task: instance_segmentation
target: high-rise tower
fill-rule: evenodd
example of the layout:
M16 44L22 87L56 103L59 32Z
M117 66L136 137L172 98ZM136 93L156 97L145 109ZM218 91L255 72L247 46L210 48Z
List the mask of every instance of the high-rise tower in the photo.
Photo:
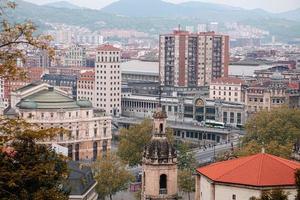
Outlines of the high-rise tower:
M153 116L154 120L153 126L153 135L151 141L145 146L142 164L143 171L142 190L142 199L145 200L161 200L159 199L170 200L177 199L177 155L175 150L171 143L168 140L165 133L166 129L166 121L167 117L166 113L160 109L156 112L155 112Z

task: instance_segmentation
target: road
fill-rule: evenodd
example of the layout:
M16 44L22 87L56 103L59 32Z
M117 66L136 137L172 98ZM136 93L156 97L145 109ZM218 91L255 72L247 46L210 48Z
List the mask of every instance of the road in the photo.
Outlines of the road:
M235 148L238 144L238 140L237 140L230 143L217 145L214 147L209 147L205 149L200 149L192 151L195 155L196 160L200 163L199 164L203 163L207 163L208 162L213 161L213 158L218 155L218 154L223 152L226 151L230 150L232 148L232 144Z

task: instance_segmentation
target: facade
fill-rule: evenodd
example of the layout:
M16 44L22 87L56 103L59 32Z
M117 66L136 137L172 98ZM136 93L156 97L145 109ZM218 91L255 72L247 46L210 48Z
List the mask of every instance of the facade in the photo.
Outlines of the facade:
M212 120L226 124L235 127L239 125L243 125L247 118L245 110L245 105L241 103L231 102L226 101L217 99L216 100L203 98L198 96L192 97L179 97L163 96L161 99L162 109L166 112L168 116L168 120L172 121L181 122L190 122L195 121L200 122L208 120ZM122 95L122 116L128 117L139 118L151 117L155 111L159 104L158 96L152 95L133 95L128 93Z
M84 99L88 100L92 102L96 99L94 97L95 79L95 72L93 71L88 71L81 73L80 77L77 82L77 99L81 100Z
M42 84L30 84L12 93L11 104L11 108L16 110L20 117L21 117L30 123L37 124L41 129L48 128L62 128L66 130L66 132L61 132L57 137L50 141L44 142L46 144L51 144L55 143L68 148L68 156L74 160L89 160L96 159L97 157L107 153L110 149L111 145L111 117L107 116L103 112L93 109L91 101L83 100L76 101L72 98L64 91L44 83Z
M229 54L229 37L224 35L218 35L212 32L199 33L195 34L184 31L174 31L173 33L160 36L159 47L159 65L160 81L163 86L182 87L195 87L209 85L214 79L228 76Z
M238 78L228 77L224 77L213 80L210 85L210 90L209 97L212 99L222 99L226 101L244 103L245 101L245 94L246 86L244 81Z
M63 187L68 191L70 191L69 196L69 200L97 200L98 198L98 193L97 193L95 188L97 184L93 177L92 171L90 167L81 165L78 162L70 161L68 163L69 177L68 175L67 185Z
M257 112L257 111L265 109L270 110L273 108L277 108L286 105L290 107L295 108L300 107L300 99L299 82L292 83L288 80L284 80L283 76L279 73L275 72L269 80L262 80L255 82L257 83L252 84L247 88L245 98L245 103L247 107L247 111L249 114Z
M159 108L153 115L154 120L153 125L154 125L153 129L154 131L152 137L150 141L146 146L144 150L143 158L142 163L142 198L140 199L147 200L174 200L178 198L177 193L177 156L176 151L172 145L168 140L166 136L166 121L167 117L166 113Z
M121 80L120 57L120 53L121 55L120 49L114 47L110 45L101 45L97 50L96 58L95 77L95 88L94 99L93 103L96 108L105 110L108 115L119 116L121 112Z
M70 75L52 74L44 74L41 79L42 79L42 81L50 85L58 87L63 90L72 95L74 99L76 99L77 93L77 79L78 79L76 75Z
M73 45L66 49L65 49L63 61L63 66L68 67L85 67L86 65L86 48L82 46L77 45Z
M262 153L253 156L243 157L237 159L216 163L203 167L197 168L195 200L222 200L226 199L231 200L247 200L253 197L259 198L263 191L268 191L274 189L281 189L286 192L288 192L288 200L294 200L297 193L297 189L295 181L295 172L300 166L298 162L288 160L268 154Z
M259 79L268 79L272 78L273 74L276 73L280 72L282 76L283 79L288 80L300 80L300 70L298 69L289 69L289 67L287 66L276 66L271 68L263 70L257 70L254 72L255 76Z

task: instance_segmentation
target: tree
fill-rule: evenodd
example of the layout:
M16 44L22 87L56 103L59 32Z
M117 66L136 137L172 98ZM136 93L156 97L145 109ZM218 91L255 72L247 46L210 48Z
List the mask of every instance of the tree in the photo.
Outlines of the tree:
M151 137L152 127L153 129L152 124L150 119L145 119L141 124L130 126L129 129L121 129L120 134L120 143L118 149L117 155L125 162L131 166L135 166L136 165L141 164L142 159L143 155L143 151L146 144L150 141Z
M146 119L140 124L134 125L129 127L129 129L121 129L119 138L120 142L118 149L117 155L125 162L131 166L134 166L142 163L143 151L146 145L150 140L152 136L153 127L152 120L150 119ZM169 128L166 128L166 136L168 139L170 143L174 143L173 129Z
M178 168L181 169L188 169L192 171L196 168L197 164L194 153L190 151L187 144L185 143L180 143L177 148L177 152Z
M291 156L293 149L294 145L300 137L300 109L292 109L285 107L277 108L270 111L264 110L259 112L250 118L246 124L246 131L247 133L243 139L241 151L237 153L240 155L249 155L257 153L264 147L267 153L287 158Z
M189 169L180 169L178 175L178 185L180 190L188 194L188 199L190 200L190 193L195 191L195 181L193 175L193 171L192 171Z
M276 190L267 191L263 191L261 196L260 198L252 197L248 200L288 200L288 193L287 193L280 189L276 189Z
M178 177L178 183L179 189L183 192L187 193L188 195L189 200L190 200L190 193L195 191L195 183L193 175L193 173L197 167L197 163L193 152L191 152L186 143L180 143L177 148L178 170L179 168Z
M24 71L17 67L17 60L19 59L24 62L28 49L37 49L44 50L48 51L50 56L52 56L54 51L48 45L51 40L51 36L39 35L35 33L37 29L35 25L32 22L28 21L21 23L12 23L7 19L7 14L10 10L15 8L16 4L12 1L4 0L0 3L0 22L1 26L0 37L0 58L1 62L0 69L0 78L8 80L16 79L21 78L27 77Z
M42 199L53 200L68 199L68 196L61 186L65 184L68 174L66 161L64 157L55 153L55 152L45 145L37 144L35 140L43 141L53 137L60 131L56 129L39 129L38 127L19 119L11 120L1 118L0 121L0 175L0 195L2 199L12 200L17 199L42 200Z
M116 155L110 154L109 155L98 160L97 159L93 165L93 167L95 178L98 183L96 187L96 190L101 198L103 199L108 196L109 196L110 200L112 200L112 196L118 192L124 190L128 189L128 184L134 179L133 175L125 169L125 165L120 161Z

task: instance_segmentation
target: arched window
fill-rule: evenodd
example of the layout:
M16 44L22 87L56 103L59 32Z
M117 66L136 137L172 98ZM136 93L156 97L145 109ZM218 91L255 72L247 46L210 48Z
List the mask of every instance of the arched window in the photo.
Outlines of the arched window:
M75 160L78 161L79 159L79 144L76 144L75 147Z
M163 134L163 124L161 123L159 129L161 134L162 132Z
M73 145L69 145L68 148L68 157L72 159L73 159Z
M160 176L160 183L159 181L160 188L159 193L162 194L167 194L167 175L163 174Z
M98 145L97 142L94 142L93 145L93 160L96 160L97 158L98 149Z

